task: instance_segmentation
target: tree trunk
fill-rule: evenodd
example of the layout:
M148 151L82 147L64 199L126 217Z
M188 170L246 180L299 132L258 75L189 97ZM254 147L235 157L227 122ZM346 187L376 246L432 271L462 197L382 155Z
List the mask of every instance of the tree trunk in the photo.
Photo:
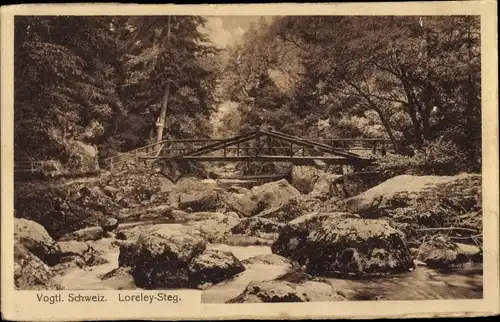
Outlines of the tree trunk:
M430 112L432 111L432 107L429 106L429 107L426 106L422 116L422 126L423 138L426 140L430 140L432 132L430 128Z
M423 139L427 140L431 139L430 122L430 116L433 106L434 101L433 97L435 94L432 83L432 71L429 65L429 61L433 58L431 54L430 41L431 41L429 29L427 27L421 26L426 29L424 30L425 34L426 45L425 49L426 53L425 67L426 71L426 82L424 95L423 100L423 107L421 115L421 119L422 131Z
M167 81L167 83L164 90L161 107L160 116L158 120L157 127L157 136L156 141L157 143L161 141L163 137L163 132L165 125L165 120L167 111L168 103L170 88L170 81Z
M405 79L401 79L402 84L404 90L407 97L408 104L407 105L407 112L409 115L412 122L414 137L415 135L415 144L417 149L421 147L423 142L422 137L421 125L418 119L417 111L416 106L417 103L415 98L411 91L410 85Z
M389 123L387 119L380 109L372 102L370 102L370 107L371 105L373 110L374 109L378 115L380 119L382 124L386 130L396 153L402 152L400 150L400 149L399 145L394 135Z
M162 140L163 136L163 133L165 125L165 120L167 112L168 103L170 88L170 79L168 79L165 88L162 100L161 107L160 116L157 123L157 137L156 142L158 143ZM167 45L168 47L170 43L171 25L171 18L172 17L168 16L167 39Z
M372 99L369 95L362 91L360 87L345 77L343 80L349 85L357 91L359 95L365 99L369 107L375 111L378 115L383 125L386 130L391 141L393 145L395 152L398 153L401 151L398 143L393 133L388 120L382 112L382 111Z

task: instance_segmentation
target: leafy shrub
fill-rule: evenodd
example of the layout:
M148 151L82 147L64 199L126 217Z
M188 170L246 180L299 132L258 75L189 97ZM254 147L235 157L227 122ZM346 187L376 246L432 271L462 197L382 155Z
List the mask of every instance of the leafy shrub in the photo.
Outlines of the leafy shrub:
M462 150L455 144L450 141L447 141L442 138L438 138L438 139L427 144L414 157L416 164L420 166L424 171L430 174L455 174L467 170L466 161L466 157Z
M434 141L426 143L414 156L396 155L389 154L379 160L376 166L376 170L381 172L388 177L404 174L417 175L453 175L462 172L467 171L466 158L465 154L452 142L440 138Z

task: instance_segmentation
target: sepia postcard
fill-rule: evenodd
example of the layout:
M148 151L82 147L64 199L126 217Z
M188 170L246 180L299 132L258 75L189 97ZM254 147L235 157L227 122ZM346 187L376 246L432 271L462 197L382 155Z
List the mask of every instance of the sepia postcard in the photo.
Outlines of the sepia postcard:
M497 2L492 0L383 3L181 5L97 4L57 4L6 6L1 8L1 311L3 319L26 321L254 319L394 318L499 315L499 228Z

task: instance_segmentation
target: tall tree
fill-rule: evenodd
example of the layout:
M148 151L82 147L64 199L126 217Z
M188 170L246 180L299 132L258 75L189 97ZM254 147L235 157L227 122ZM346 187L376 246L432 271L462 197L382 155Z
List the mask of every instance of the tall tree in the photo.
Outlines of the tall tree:
M479 29L478 20L473 17L307 17L282 17L277 23L278 35L284 40L300 49L310 70L303 80L304 84L311 83L309 93L323 83L319 96L328 95L356 114L359 108L375 112L395 146L411 146L418 149L444 132L435 126L440 124L449 130L456 127L444 119L444 110L471 115L477 108L477 103L468 104L469 112L461 112L460 104L447 107L449 99L462 102L477 100L479 95L472 95L479 84L478 51ZM471 90L463 89L472 98L468 100L457 93L450 93L450 85L458 89L465 79ZM402 113L408 121L406 129L392 119ZM471 122L465 127L473 129L479 120L472 117L463 117ZM459 131L465 136L468 131L462 124ZM457 135L450 135L449 140L458 140ZM308 107L303 101L300 107ZM400 129L401 137L394 128ZM462 77L467 70L467 78ZM471 59L467 60L469 52Z
M15 146L16 158L35 158L42 159L66 152L65 138L81 139L88 142L98 143L104 133L104 129L111 120L112 112L120 106L116 90L116 82L114 65L116 58L116 52L109 17L30 16L20 16L15 18L15 55L14 59L15 77Z
M168 117L165 122L166 136L179 137L191 134L206 135L210 130L207 123L207 118L213 110L216 102L214 91L219 76L218 65L214 63L218 50L209 42L206 34L202 33L200 29L205 23L205 18L197 16L151 16L149 17L133 17L129 19L130 31L128 35L132 44L125 63L128 72L124 86L125 97L130 97L131 110L142 115L151 121L149 127L152 138L161 107L162 98L166 98L165 93L169 92L168 103ZM163 111L167 112L166 104Z

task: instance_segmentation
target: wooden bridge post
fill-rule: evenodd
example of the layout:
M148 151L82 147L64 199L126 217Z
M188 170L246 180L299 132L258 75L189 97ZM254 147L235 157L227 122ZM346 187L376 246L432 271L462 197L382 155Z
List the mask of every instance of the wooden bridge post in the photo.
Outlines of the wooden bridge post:
M256 157L260 155L261 144L260 139L260 134L257 134L256 138L255 139L256 144L255 147L254 156Z

